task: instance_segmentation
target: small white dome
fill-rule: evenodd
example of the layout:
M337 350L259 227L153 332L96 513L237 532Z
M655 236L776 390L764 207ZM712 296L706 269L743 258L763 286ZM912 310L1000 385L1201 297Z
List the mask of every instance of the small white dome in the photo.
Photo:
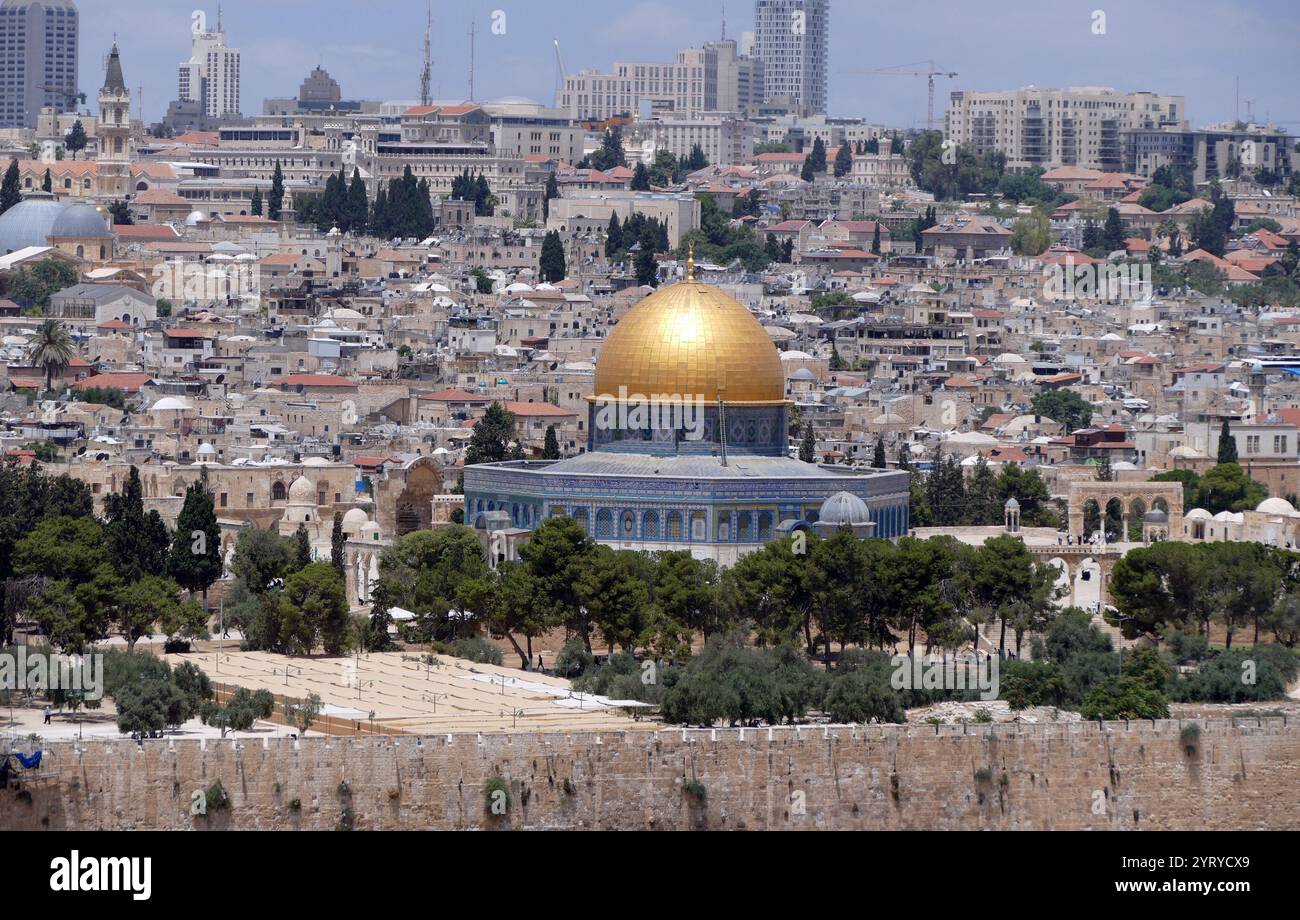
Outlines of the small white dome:
M290 504L315 504L316 493L315 484L301 475L290 485L288 500Z
M1205 509L1197 508L1188 512L1185 516L1185 520L1192 521L1206 521L1213 520L1213 516Z
M819 522L830 525L849 526L865 524L870 521L870 515L865 502L858 496L842 491L828 498L820 508Z
M1257 513L1288 515L1295 514L1296 510L1292 504L1284 499L1276 497L1272 497L1259 504L1256 509Z
M191 408L184 400L174 397L164 397L154 404L150 411L154 412L165 411L176 411L187 410Z
M214 456L217 452L214 446L208 443L202 443L198 449L197 453L202 456Z
M359 526L368 523L369 519L365 511L359 508L354 508L347 511L343 517L343 525L355 524Z

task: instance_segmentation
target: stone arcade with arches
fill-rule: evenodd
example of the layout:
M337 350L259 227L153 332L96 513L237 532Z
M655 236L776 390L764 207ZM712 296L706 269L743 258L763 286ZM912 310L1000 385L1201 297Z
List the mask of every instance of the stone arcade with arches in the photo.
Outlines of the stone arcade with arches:
M1141 542L1150 542L1154 539L1178 539L1183 527L1183 488L1181 483L1076 481L1069 484L1068 503L1069 532L1076 542L1085 535L1085 521L1090 505L1095 505L1096 513L1103 516L1118 507L1118 516L1123 524L1119 542L1128 543L1131 525L1140 525L1142 530Z

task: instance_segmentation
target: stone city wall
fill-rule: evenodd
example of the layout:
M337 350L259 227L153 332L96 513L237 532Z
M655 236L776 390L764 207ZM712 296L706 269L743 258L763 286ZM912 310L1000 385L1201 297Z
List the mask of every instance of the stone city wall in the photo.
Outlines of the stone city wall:
M601 734L519 734L386 738L275 739L69 742L49 744L45 761L20 791L0 791L0 829L333 829L353 823L357 829L961 829L1293 829L1300 826L1300 723L1282 717L1235 721L1046 724L687 730ZM229 806L192 817L193 795L221 781ZM495 818L489 810L489 782L497 776L509 787L508 813Z

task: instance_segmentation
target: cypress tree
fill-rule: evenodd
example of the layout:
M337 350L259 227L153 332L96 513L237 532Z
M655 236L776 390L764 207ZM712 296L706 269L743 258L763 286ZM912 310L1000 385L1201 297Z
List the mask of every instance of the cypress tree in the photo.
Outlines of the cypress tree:
M168 566L168 553L171 537L161 517L156 511L146 513L143 504L143 490L138 468L132 465L121 493L108 495L105 502L106 523L105 536L110 558L118 575L128 582L134 582L146 576L166 573Z
M612 213L608 227L605 245L605 254L607 258L612 258L624 248L622 228L616 213Z
M264 202L259 188L255 188L251 201L250 211L253 216L263 216L264 206Z
M1238 463L1238 454L1236 442L1231 433L1229 420L1225 418L1222 423L1218 446L1217 459L1218 464Z
M187 490L182 510L178 516L170 560L170 570L173 578L192 594L197 591L203 594L203 607L207 610L207 589L220 577L223 568L220 544L220 531L215 512L213 496L207 485L206 469L199 480L191 484Z
M814 432L812 425L810 423L805 426L803 438L799 450L799 459L803 462L811 464L816 463L816 444Z
M879 435L875 445L872 464L872 468L879 469L887 469L887 459L883 435Z
M561 457L555 425L549 425L546 431L542 457L543 460L559 460Z
M296 547L296 563L298 571L305 568L313 562L312 561L310 538L304 524L300 523L295 533Z
M268 201L268 218L274 221L280 221L283 216L283 208L285 191L283 173L279 162L277 160L274 171Z
M545 236L540 256L540 271L542 278L545 282L554 283L562 280L566 277L567 269L563 244L557 231L550 231Z
M20 176L17 160L13 158L4 175L3 182L0 186L0 214L2 214L21 201Z
M343 516L341 512L336 512L334 516L331 538L331 564L346 585L346 552L345 548L346 538L343 528Z

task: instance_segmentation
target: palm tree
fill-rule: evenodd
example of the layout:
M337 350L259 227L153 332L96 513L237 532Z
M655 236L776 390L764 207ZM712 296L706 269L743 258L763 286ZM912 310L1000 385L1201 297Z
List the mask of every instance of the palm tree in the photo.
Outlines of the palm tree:
M35 345L31 357L32 363L43 368L46 374L47 392L52 389L52 381L56 373L61 375L76 354L76 349L66 327L54 319L45 319L36 332Z

